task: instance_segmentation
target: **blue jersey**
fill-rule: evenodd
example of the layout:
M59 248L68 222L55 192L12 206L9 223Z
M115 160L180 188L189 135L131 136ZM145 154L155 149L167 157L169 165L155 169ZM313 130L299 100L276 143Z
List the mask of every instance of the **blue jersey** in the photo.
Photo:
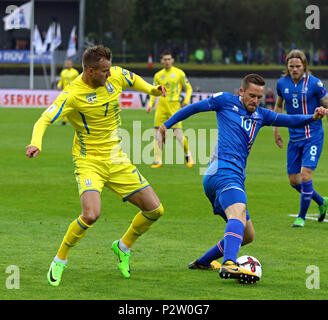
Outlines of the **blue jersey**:
M241 97L225 92L220 92L215 94L210 98L195 103L181 109L168 120L164 124L168 129L177 122L181 121L198 112L211 111L215 111L217 116L218 136L218 140L212 160L217 159L225 160L224 163L230 163L231 167L238 168L244 174L249 153L256 137L259 131L262 126L303 126L312 122L312 116L291 116L283 114L279 114L267 109L258 106L255 112L249 113L244 107L241 101Z
M301 114L305 115L309 114L313 114L315 109L320 106L320 101L327 93L322 82L317 78L306 73L296 85L289 76L282 77L278 80L276 89L278 96L284 99L287 114ZM302 128L290 128L289 133L291 141L297 141L321 135L323 134L322 123L321 121L316 121Z

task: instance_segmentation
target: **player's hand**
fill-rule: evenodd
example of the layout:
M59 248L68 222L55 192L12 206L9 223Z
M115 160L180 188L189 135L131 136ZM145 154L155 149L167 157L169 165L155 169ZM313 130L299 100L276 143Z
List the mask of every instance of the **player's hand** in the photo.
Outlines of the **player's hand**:
M163 143L165 143L166 133L167 128L166 127L163 123L159 128L159 132L161 136L162 142Z
M157 90L161 91L162 95L162 96L166 97L167 95L167 93L165 87L162 85L161 85L157 87Z
M274 135L275 141L277 145L279 148L283 148L283 140L277 129L278 128L274 128Z
M153 108L148 105L146 108L146 112L149 113L151 112L152 109Z
M323 118L324 116L324 115L328 114L328 109L325 108L321 106L317 108L316 107L315 112L312 117L313 117L314 120L319 120Z
M37 147L30 145L26 147L26 156L29 158L33 158L37 156L40 152L40 151Z

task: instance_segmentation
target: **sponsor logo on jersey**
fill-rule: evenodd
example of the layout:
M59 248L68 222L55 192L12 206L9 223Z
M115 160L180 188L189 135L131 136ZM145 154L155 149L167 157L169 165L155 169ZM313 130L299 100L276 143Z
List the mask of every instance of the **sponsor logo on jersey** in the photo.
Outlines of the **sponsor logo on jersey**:
M285 88L284 92L285 94L289 94L289 88Z
M232 108L233 111L238 112L239 112L239 108L238 107L234 105Z

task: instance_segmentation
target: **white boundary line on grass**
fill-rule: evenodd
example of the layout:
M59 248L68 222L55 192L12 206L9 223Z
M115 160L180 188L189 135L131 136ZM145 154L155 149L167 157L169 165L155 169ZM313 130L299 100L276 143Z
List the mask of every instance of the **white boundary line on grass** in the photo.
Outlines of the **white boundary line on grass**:
M306 219L310 220L314 220L317 221L317 218L318 214L307 214L306 217ZM296 214L290 214L287 216L294 217L298 217L298 215ZM328 223L328 220L326 219L325 219L322 221Z

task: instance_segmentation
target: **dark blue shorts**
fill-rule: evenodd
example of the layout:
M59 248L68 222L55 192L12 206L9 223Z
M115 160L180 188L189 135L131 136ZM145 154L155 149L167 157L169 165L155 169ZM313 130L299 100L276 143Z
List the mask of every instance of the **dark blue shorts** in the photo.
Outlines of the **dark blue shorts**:
M301 172L301 167L305 167L314 170L316 169L323 147L323 135L319 134L321 135L317 136L295 142L289 141L287 153L287 170L288 174L297 174Z
M235 203L244 203L247 207L247 200L245 188L244 184L245 178L243 174L238 172L233 169L228 167L224 168L221 167L216 170L212 170L219 165L217 164L218 160L211 163L203 178L203 184L205 193L212 205L214 214L219 215L227 222L227 218L224 212L226 208ZM246 217L248 221L250 217L247 209L246 208Z

